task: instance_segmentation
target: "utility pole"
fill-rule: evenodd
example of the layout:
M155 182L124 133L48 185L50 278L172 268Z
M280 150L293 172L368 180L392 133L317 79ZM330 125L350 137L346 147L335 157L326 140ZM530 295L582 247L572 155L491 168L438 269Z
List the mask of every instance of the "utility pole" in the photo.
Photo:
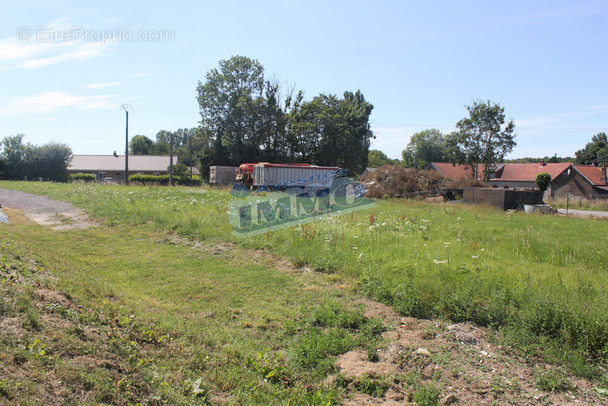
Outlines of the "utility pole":
M128 186L128 161L129 147L128 126L128 122L129 110L134 111L133 107L128 104L123 104L121 107L125 110L126 116L126 125L125 148L125 163L124 180L124 184Z
M169 184L170 186L174 186L173 177L173 151L174 133L170 131L170 161L169 180Z

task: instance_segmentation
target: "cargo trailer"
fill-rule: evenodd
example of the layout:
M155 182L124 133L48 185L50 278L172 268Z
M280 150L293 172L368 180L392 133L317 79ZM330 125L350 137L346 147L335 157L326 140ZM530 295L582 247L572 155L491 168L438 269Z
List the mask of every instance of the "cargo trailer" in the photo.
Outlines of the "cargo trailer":
M266 187L273 190L286 189L293 187L327 187L331 186L339 167L320 166L305 164L274 164L262 163L253 167L253 188Z
M209 170L209 184L211 185L234 184L236 177L236 167L228 166L211 166Z

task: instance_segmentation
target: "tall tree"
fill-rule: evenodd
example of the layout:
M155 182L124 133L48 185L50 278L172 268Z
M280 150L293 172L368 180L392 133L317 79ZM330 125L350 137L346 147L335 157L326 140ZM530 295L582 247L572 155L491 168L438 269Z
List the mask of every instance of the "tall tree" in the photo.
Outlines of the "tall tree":
M370 129L369 117L374 106L367 102L361 92L344 92L344 98L340 99L334 95L321 94L309 102L296 103L290 114L288 137L290 145L290 157L294 160L324 165L333 165L345 168L353 175L361 173L367 165L370 142L375 137ZM302 98L300 93L298 99Z
M2 142L3 150L0 156L0 158L3 162L5 179L23 179L26 175L26 156L27 146L23 144L24 134L18 134L13 136L5 137Z
M592 137L591 142L587 143L584 148L575 152L576 158L575 163L584 165L601 164L608 164L608 137L605 132L600 132Z
M256 140L251 112L254 108L255 101L263 96L264 82L264 70L261 64L256 60L241 56L234 56L228 60L219 61L219 69L213 69L206 74L206 83L199 82L197 89L201 118L201 124L210 131L219 143L216 143L218 164L241 164L247 155L246 151L255 145Z
M442 162L447 159L446 148L446 142L445 137L438 129L426 129L417 133L413 134L406 148L402 153L403 165L406 167L413 167L419 169L424 169L432 162Z
M448 145L448 154L452 162L471 165L473 177L479 179L488 180L495 163L503 159L505 155L512 151L516 144L514 131L515 125L513 120L505 121L504 107L490 101L475 100L472 105L466 107L469 113L469 117L464 118L456 123L458 130L450 135L446 141ZM480 177L479 166L483 164L483 172Z
M131 140L129 144L130 155L152 155L154 147L154 141L147 137L143 135L135 135Z
M156 135L156 141L152 150L152 155L167 155L170 153L171 145L171 139L174 134L170 131L164 130L160 130Z
M290 111L288 123L287 136L289 148L289 160L292 162L317 163L323 163L321 153L323 133L325 124L323 114L325 107L322 97L317 97L308 102L303 102L303 92L300 91L296 97L293 109Z
M373 109L373 105L366 101L362 93L358 90L354 93L346 91L341 102L344 121L341 131L343 143L340 150L342 157L338 164L346 169L353 175L358 175L368 166L368 156L371 140L375 138L371 129L369 118Z
M377 168L384 165L394 165L399 160L394 160L390 158L383 152L379 150L371 149L373 150L369 150L368 157L368 167Z

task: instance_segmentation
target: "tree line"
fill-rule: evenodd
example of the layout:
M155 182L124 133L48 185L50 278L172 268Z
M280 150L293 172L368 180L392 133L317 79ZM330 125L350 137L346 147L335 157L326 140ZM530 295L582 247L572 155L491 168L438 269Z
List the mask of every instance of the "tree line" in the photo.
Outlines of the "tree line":
M432 162L448 162L468 165L471 169L471 175L473 179L488 180L494 164L503 160L506 154L510 153L516 145L513 120L506 120L503 106L488 100L481 100L477 99L470 105L466 107L469 115L456 123L457 130L447 135L436 129L427 129L414 134L406 148L402 153L402 161L391 160L379 151L373 151L373 156L370 152L370 164L399 164L409 168L424 169Z
M70 177L67 168L73 156L71 148L66 144L54 142L39 146L23 142L24 134L18 134L14 136L5 137L0 143L2 150L0 153L0 178L7 180L25 180L23 179L63 182L67 181Z
M172 143L180 161L189 166L199 165L203 176L208 175L208 168L213 165L235 166L249 162L304 163L342 167L347 169L351 175L358 175L367 165L370 142L374 137L368 121L373 108L360 91L352 92L346 90L341 97L331 94L320 94L311 100L305 100L303 91L284 87L276 80L267 80L264 75L264 68L257 60L242 56L234 56L230 59L220 61L218 67L206 73L204 82L198 81L197 96L201 117L200 127L196 128L171 131L159 131L154 141L142 135L134 136L130 143L130 153L135 154L168 154Z
M469 165L471 169L471 176L481 180L487 180L495 164L511 162L516 163L560 163L565 162L586 165L608 165L608 138L605 132L597 133L587 145L575 153L575 157L548 156L535 158L505 159L506 154L511 153L516 144L514 130L515 126L512 120L506 122L503 107L490 101L475 100L467 109L470 115L456 123L457 130L446 135L437 129L426 129L412 135L406 149L402 151L402 159L391 159L379 150L369 150L369 167L376 167L387 165L398 165L408 168L425 169L432 162L448 162Z

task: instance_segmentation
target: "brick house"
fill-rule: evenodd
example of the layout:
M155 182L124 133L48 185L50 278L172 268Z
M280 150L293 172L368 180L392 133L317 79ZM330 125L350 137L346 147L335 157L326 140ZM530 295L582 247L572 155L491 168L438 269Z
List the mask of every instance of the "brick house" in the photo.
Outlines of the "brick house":
M124 178L125 162L125 155L74 155L67 169L70 174L94 174L99 182L109 179L118 182L122 182ZM140 155L129 155L128 160L128 165L129 175L137 174L154 175L167 175L170 164L170 156ZM174 167L177 163L177 156L173 156L173 163Z
M547 191L551 197L564 197L570 195L586 198L608 198L608 185L605 167L601 167L590 165L572 165L568 169L552 180L549 190Z
M543 172L549 173L552 180L546 193L546 197L564 197L568 194L585 198L608 198L608 185L606 177L606 169L595 166L575 165L568 163L546 163L542 161L539 163L498 163L488 182L490 186L504 188L534 189L536 174ZM472 178L472 168L467 165L454 165L450 163L434 163L429 164L427 169L436 170L445 177L457 180L463 178Z

